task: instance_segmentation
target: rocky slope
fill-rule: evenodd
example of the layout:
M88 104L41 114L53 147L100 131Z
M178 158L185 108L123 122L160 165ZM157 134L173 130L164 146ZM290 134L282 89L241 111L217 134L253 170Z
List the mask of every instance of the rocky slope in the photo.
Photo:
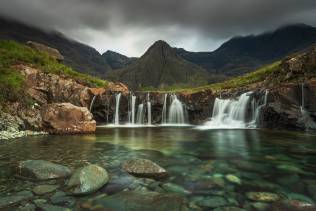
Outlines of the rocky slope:
M254 70L258 67L271 62L276 61L294 52L302 50L316 42L316 28L302 24L298 24L296 25L291 25L284 27L282 27L274 31L256 35L242 36L233 38L222 45L216 50L212 52L190 52L183 49L177 49L178 54L183 58L191 62L201 66L211 73L222 74L229 76L237 76Z
M132 57L128 57L126 56L113 51L112 51L109 50L102 54L102 58L108 63L113 70L115 69L119 69L124 68L131 64L137 60L137 58Z
M109 77L110 79L120 81L127 84L132 89L140 89L148 87L162 88L168 86L177 85L181 84L195 86L206 84L208 81L208 73L202 68L183 59L177 54L176 50L172 48L164 41L157 41L147 50L145 54L134 63L124 69L112 71Z
M70 39L66 37L60 33L52 31L45 31L38 28L21 23L13 20L9 20L0 16L0 40L14 40L22 43L26 43L28 41L35 41L46 45L59 50L64 57L64 63L72 68L81 72L100 77L104 77L106 72L112 69L107 63L102 57L100 53L93 48L86 45Z

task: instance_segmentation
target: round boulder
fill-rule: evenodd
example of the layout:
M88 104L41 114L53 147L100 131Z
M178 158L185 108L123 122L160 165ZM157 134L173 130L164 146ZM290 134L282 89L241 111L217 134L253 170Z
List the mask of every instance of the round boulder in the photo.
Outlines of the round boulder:
M105 185L109 180L109 176L107 171L103 168L99 166L95 165L89 165L75 171L75 172L71 177L67 184L67 189L69 193L76 195L86 194L91 193L96 191Z
M122 164L122 168L127 172L135 176L149 178L157 179L161 179L166 177L168 176L168 172L157 164L147 159L132 159L126 161Z

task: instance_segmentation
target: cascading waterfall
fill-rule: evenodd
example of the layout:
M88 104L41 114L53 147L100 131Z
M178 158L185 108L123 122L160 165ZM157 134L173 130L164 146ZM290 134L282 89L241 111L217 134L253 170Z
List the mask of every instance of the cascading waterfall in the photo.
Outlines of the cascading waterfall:
M170 124L185 124L184 109L184 107L180 100L178 99L176 95L171 95L172 102L169 109L168 122Z
M267 106L268 100L269 90L266 90L265 93L263 103L264 104L260 105L254 100L251 102L254 104L253 111L253 117L252 121L249 125L249 127L257 127L257 126L260 122L260 113L262 109L266 106Z
M144 123L144 117L143 113L144 109L144 104L140 104L138 105L137 116L136 122L139 126L140 125Z
M164 97L164 101L162 113L162 124L166 124L167 122L167 100L168 94L165 94Z
M95 96L93 97L91 102L90 105L89 110L91 113L93 106L93 105L96 99L97 95L93 95Z
M222 99L216 98L214 103L213 112L211 120L207 122L202 126L198 127L201 129L214 129L247 128L256 128L259 121L260 113L263 107L267 106L268 100L268 96L269 92L267 89L265 92L264 99L262 104L260 104L260 100L257 100L252 96L253 92L248 92L241 95L238 100L232 99Z
M130 99L131 102L129 102L129 107L128 116L129 124L135 124L135 109L136 99L137 97L135 95L131 94Z
M204 129L208 129L233 128L246 128L247 126L246 115L247 110L248 110L252 92L248 92L241 95L238 100L230 99L222 99L216 98L214 104L213 112L211 120L206 123L202 126L198 128Z
M305 88L304 88L305 86L303 82L301 85L301 96L302 94L301 101L301 106L300 108L302 115L301 121L304 125L306 130L311 129L316 129L316 124L311 117L309 112L305 109Z
M148 92L147 94L147 124L150 125L152 124L152 114L151 107L150 96Z
M121 93L120 93L115 96L116 100L115 116L114 120L115 118L115 120L114 124L117 125L119 125L119 109L120 101Z

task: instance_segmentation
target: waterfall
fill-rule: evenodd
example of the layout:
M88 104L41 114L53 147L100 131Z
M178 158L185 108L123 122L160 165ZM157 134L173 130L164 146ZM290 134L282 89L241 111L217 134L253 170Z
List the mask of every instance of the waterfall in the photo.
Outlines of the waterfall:
M89 110L91 113L93 106L93 105L96 99L97 95L93 95L95 96L93 97L91 102L90 105Z
M301 96L302 94L301 100L301 104L300 111L301 109L302 119L301 117L300 122L304 124L306 130L312 129L316 129L316 124L310 115L310 114L305 108L305 87L304 83L302 83L301 88Z
M136 96L133 95L132 98L132 118L130 119L132 119L131 123L134 124L135 122L135 110Z
M147 113L148 117L147 115L148 121L147 119L147 124L150 125L152 124L151 115L151 103L149 100L147 103Z
M143 112L144 104L139 104L138 107L137 113L137 117L136 121L138 125L140 125L144 123L144 117Z
M172 102L169 109L168 123L171 124L185 124L184 109L184 108L181 102L177 97L176 95L172 95L171 98L172 98Z
M115 116L115 120L114 124L116 125L119 125L119 109L120 101L121 93L120 93L115 96L116 100Z
M251 128L252 127L257 127L257 126L260 122L260 113L263 107L264 108L266 105L267 107L268 99L269 90L266 90L265 93L264 97L263 104L258 106L258 102L254 107L253 112L253 119L251 123L249 124ZM251 101L255 103L255 100Z
M129 109L128 114L128 118L129 124L135 124L135 110L136 98L138 98L134 95L132 93L129 99L128 108Z
M248 126L247 123L247 116L246 114L248 110L250 103L251 96L252 92L248 92L241 95L238 100L232 99L222 99L216 98L214 104L212 117L210 121L207 122L202 126L198 128L204 129L237 128L245 128Z
M164 96L164 101L162 113L162 124L166 124L167 122L167 99L168 95L167 92Z
M152 124L152 113L151 108L150 95L151 94L147 93L147 124L150 125Z

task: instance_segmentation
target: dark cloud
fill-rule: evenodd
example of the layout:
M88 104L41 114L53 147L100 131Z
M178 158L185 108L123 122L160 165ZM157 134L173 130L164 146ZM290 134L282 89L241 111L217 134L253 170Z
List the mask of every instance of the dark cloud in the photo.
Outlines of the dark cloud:
M286 24L301 22L316 25L316 0L310 0L197 0L26 0L12 0L0 2L0 14L28 22L46 28L53 28L84 41L96 45L98 38L106 42L102 36L119 43L119 38L128 39L135 44L128 44L127 51L137 53L144 50L144 43L151 42L159 36L174 44L191 48L198 51L201 46L209 45L211 49L220 41L236 35L262 32ZM102 51L104 47L94 46ZM126 39L120 41L126 44ZM134 51L128 48L135 48ZM124 48L118 50L124 51Z

